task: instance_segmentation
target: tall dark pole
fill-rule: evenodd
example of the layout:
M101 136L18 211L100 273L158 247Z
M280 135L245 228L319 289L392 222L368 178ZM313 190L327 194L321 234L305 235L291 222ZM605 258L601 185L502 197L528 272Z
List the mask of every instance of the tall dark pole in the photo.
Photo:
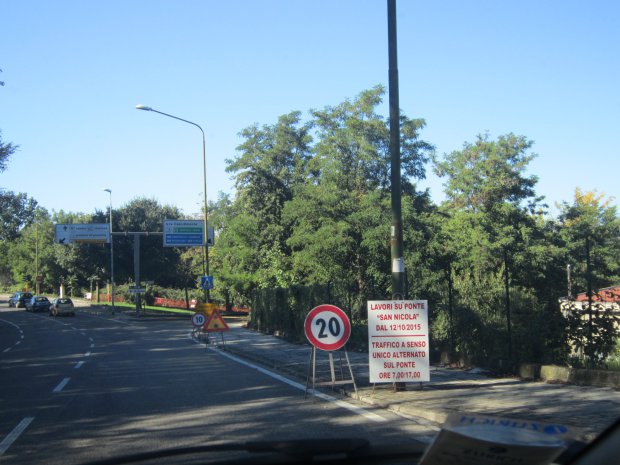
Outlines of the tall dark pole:
M151 111L192 125L196 127L201 131L202 137L202 149L203 171L204 210L203 214L204 220L204 231L203 264L203 275L208 277L209 273L208 228L208 211L207 196L206 173L205 135L202 127L196 123L176 116L159 111L145 105L137 105L136 109L147 111ZM204 293L206 303L210 302L210 290L205 288Z
M505 309L506 313L507 335L507 345L508 357L512 369L512 347L511 324L511 319L510 296L509 276L508 259L508 255L505 247L503 251L504 256L505 274L504 273L505 283Z
M593 299L592 280L590 251L590 236L587 234L585 243L586 247L586 270L587 286L588 308L588 342L586 354L588 358L587 362L589 367L591 366L593 355L593 313L592 311Z
M104 191L108 192L110 200L109 205L109 222L110 226L109 230L110 236L110 276L111 296L111 300L112 314L115 315L115 294L114 271L114 259L113 236L112 199L112 193L111 189L104 189Z
M453 315L453 283L452 276L451 263L448 263L447 275L448 283L448 299L449 329L450 351L450 356L451 358L455 356L455 340L454 336Z
M389 147L391 162L391 207L392 213L391 236L391 263L392 285L392 300L406 300L405 271L404 262L401 194L400 128L400 116L398 82L397 51L396 0L387 0L388 12L388 43L389 65L389 81L390 143ZM394 383L394 388L397 392L406 390L405 382Z
M401 171L400 148L400 116L398 82L397 51L396 0L388 0L388 38L389 60L389 85L390 137L391 177L391 206L392 214L391 239L392 299L397 300L406 299L405 276L403 245L402 211L401 200Z
M140 233L134 233L134 267L135 281L135 285L137 289L141 288L140 263ZM141 293L137 292L135 295L135 303L136 315L139 315L142 306L141 303Z

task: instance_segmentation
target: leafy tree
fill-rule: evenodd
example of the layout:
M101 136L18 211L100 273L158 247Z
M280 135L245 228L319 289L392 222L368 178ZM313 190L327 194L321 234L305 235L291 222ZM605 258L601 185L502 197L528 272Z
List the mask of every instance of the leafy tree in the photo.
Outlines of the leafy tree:
M185 275L176 274L176 268L180 261L181 250L176 248L163 247L162 235L153 235L140 238L140 260L141 281L153 281L162 286L175 286L182 287L187 284ZM155 199L141 198L136 198L121 208L113 212L113 232L162 232L164 219L181 219L182 215L177 207L167 205L161 206ZM134 237L130 233L126 237L114 236L115 282L120 283L134 281ZM102 212L97 212L96 222L106 223L106 215Z
M24 193L16 193L4 190L0 190L0 240L5 241L10 241L17 238L21 229L25 226L31 224L34 220L35 212L38 204L35 199L30 198Z
M214 292L221 295L228 305L236 304L243 306L251 305L253 292L258 286L257 272L260 261L259 252L259 243L260 233L257 222L252 216L244 212L239 212L234 204L226 204L217 210L215 224L219 224L217 218L225 217L223 228L217 238L211 254L211 266L217 285Z
M478 136L474 144L465 143L462 150L446 155L443 160L434 160L436 174L448 177L444 188L448 199L444 207L448 217L443 226L450 257L455 296L461 313L470 315L468 334L475 333L482 345L468 338L460 338L458 345L484 360L511 356L514 360L538 357L545 349L545 339L536 322L543 322L548 306L548 295L538 295L536 286L550 263L549 257L538 255L547 245L548 236L544 234L535 214L541 206L542 197L536 197L535 188L537 177L525 175L528 164L536 156L529 151L534 143L521 136L508 134L491 141L488 135ZM557 297L554 308L557 314Z
M477 136L475 143L465 143L462 150L453 152L445 156L443 160L434 159L436 173L442 177L448 177L445 187L445 192L454 208L471 211L492 211L504 204L520 205L525 201L529 201L528 206L532 211L541 199L535 196L534 188L537 181L537 176L525 176L525 172L530 161L534 160L535 154L527 153L534 143L521 136L511 134L499 136L497 141L489 141L489 134Z
M245 259L229 271L237 270L241 275L256 274L255 284L263 287L276 286L289 282L287 272L290 266L286 257L290 254L286 241L289 234L281 220L284 204L292 199L295 186L304 180L309 155L309 145L311 141L308 124L301 122L300 112L292 112L279 118L275 125L258 127L256 124L243 130L240 135L246 140L237 148L239 155L233 160L227 160L228 164L227 171L234 173L237 195L234 208L228 211L235 216L228 228L233 230L223 232L220 240L223 248L230 244L230 238L244 239L245 243L253 250L254 257L250 260ZM236 231L235 228L246 228L253 222L250 231L256 236L250 237L243 231ZM239 270L239 266L252 267Z
M32 224L23 228L17 238L6 245L6 262L11 275L8 282L21 283L23 275L37 276L41 276L43 280L41 287L41 292L55 292L62 278L62 269L58 263L56 252L57 246L54 242L54 225L48 212L44 209L39 207L35 213L35 219Z
M594 191L588 191L584 192L577 188L574 195L574 199L571 204L564 202L559 205L558 230L566 252L565 264L571 264L573 269L574 291L583 293L588 287L587 263L588 259L587 253L589 248L589 255L592 283L592 288L596 289L609 286L616 283L620 280L620 224L620 219L617 214L617 208L612 204L612 200Z
M56 289L61 283L71 287L71 291L76 295L79 289L89 288L92 279L99 278L101 283L107 278L104 269L109 261L109 256L107 244L74 243L65 245L53 243L53 231L50 238L52 245L53 262L48 265L48 276L44 282L52 282ZM82 224L103 222L94 215L61 211L52 214L52 224Z
M617 209L605 195L592 191L584 192L577 188L572 205L565 202L560 205L561 210L558 220L558 228L559 236L563 242L564 263L571 265L572 292L588 292L593 299L597 290L617 283L620 278L620 220L617 215ZM568 336L575 348L584 350L588 364L598 364L613 351L616 337L614 315L595 303L590 306L589 302L583 305L573 304L568 323Z
M338 105L310 112L312 119L304 124L298 111L280 117L276 124L269 126L253 126L241 132L246 141L238 147L240 154L235 160L228 160L228 171L235 173L237 196L226 208L226 228L221 232L214 253L231 282L237 279L237 291L247 293L254 287L289 286L293 283L304 284L329 283L348 289L356 298L355 307L362 309L364 295L385 296L389 283L389 248L386 244L389 237L389 130L387 120L375 113L384 93L383 87L376 87ZM403 174L406 179L424 177L424 166L432 147L418 137L425 122L401 116ZM416 192L408 183L407 195Z
M285 220L292 231L288 243L292 252L293 271L296 283L333 283L348 289L355 298L351 305L354 317L363 314L368 296L385 296L389 291L389 211L389 173L390 165L388 121L376 113L376 108L381 102L385 90L379 86L360 94L352 101L346 101L337 106L311 111L317 139L312 160L308 164L308 181L298 187L293 198L285 207ZM416 195L409 179L424 177L424 165L433 146L420 139L419 133L424 126L424 120L411 120L401 115L402 153L402 171L404 175L404 195L412 198Z
M13 144L9 142L3 142L2 137L2 133L0 130L0 173L5 171L7 169L7 165L11 155L15 153L19 146Z
M37 202L33 199L22 193L16 194L13 192L0 189L0 282L6 286L10 285L13 281L14 272L13 267L14 263L9 259L10 250L18 239L23 228L34 222L35 214L37 207Z

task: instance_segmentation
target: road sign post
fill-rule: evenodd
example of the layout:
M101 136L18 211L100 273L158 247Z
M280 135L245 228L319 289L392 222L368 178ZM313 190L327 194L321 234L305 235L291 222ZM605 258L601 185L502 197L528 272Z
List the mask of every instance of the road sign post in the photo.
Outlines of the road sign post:
M334 363L333 352L345 347L351 333L351 326L349 318L344 311L334 305L322 304L311 310L306 317L304 324L305 336L312 345L306 388L306 395L311 379L313 392L317 385L329 385L333 388L337 385L353 384L355 392L357 392L356 385L346 349L344 352L351 379L345 379L342 364L342 358L340 358L340 367L341 379L337 381ZM317 348L328 353L331 380L324 382L316 382L316 362Z

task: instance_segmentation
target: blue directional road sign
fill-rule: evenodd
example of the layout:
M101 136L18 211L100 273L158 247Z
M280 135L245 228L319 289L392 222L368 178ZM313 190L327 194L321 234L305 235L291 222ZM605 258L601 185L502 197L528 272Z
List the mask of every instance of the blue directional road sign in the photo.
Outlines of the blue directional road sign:
M164 223L163 246L168 247L181 247L204 246L204 222L200 220L165 220Z

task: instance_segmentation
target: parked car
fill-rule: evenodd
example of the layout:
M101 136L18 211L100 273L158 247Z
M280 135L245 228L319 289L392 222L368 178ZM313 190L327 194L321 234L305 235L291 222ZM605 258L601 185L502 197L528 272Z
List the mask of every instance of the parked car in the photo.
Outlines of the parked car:
M68 315L75 316L75 310L74 305L71 299L66 297L64 298L54 298L49 309L49 314L55 316L64 315Z
M32 296L31 299L26 302L26 310L34 312L43 311L48 311L51 304L48 298L44 296Z
M9 298L9 307L13 307L17 308L22 307L26 307L26 302L32 298L33 294L29 292L17 292Z

